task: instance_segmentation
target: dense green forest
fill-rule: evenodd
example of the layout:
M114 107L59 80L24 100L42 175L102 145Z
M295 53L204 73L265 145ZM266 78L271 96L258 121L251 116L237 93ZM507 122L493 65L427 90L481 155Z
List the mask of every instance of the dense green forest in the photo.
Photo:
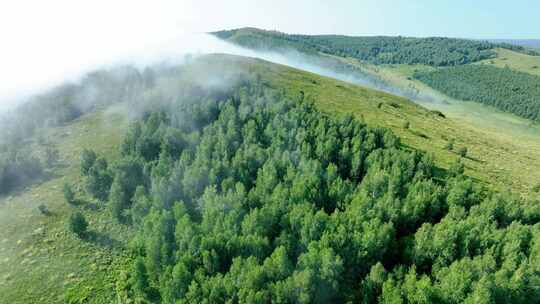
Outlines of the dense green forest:
M501 68L484 65L465 65L467 66L452 67L429 72L419 72L414 75L415 78L444 93L454 98L470 101L477 101L520 116L537 121L540 121L540 77L526 73L511 70L507 68Z
M389 130L370 127L350 116L330 117L321 114L303 94L292 100L256 80L244 80L232 89L217 93L195 87L178 91L174 99L145 109L132 124L121 147L122 158L110 164L101 156L87 149L82 156L81 170L89 194L102 201L119 222L136 227L138 234L130 244L131 265L119 278L116 288L121 302L152 303L374 303L535 303L540 301L540 212L538 203L519 201L483 190L463 174L463 165L458 161L445 175L433 175L436 169L429 156L404 148Z
M289 34L273 31L267 31L250 28L221 31L212 33L218 37L248 48L267 50L284 50L293 48L306 53L316 53L320 52L328 54L354 58L376 64L424 64L434 66L449 66L460 65L495 57L497 54L492 50L498 47L505 48L538 56L538 53L528 50L521 46L502 43L493 43L485 41L436 37L423 38L375 36L371 37L360 37L333 35L303 35Z

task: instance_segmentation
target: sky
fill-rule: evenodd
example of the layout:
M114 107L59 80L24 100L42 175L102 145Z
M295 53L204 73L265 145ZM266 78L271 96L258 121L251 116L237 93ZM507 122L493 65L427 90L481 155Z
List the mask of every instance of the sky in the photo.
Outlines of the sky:
M156 0L150 1L128 0L29 0L3 1L0 7L0 110L13 100L21 98L66 79L75 78L82 73L98 66L123 62L146 62L188 50L205 52L225 50L214 41L196 38L192 34L248 26L293 33L318 34L436 36L492 39L496 38L515 39L529 39L540 38L540 27L538 22L539 0L515 0L511 1L493 0L460 0L444 1L422 0L336 0L332 1L278 0L267 1L243 0L212 1L206 0Z
M540 1L534 0L363 0L308 1L304 0L286 1L282 0L268 1L246 1L242 0L214 1L219 3L198 0L186 2L187 11L191 18L189 22L204 31L209 31L218 29L251 26L277 30L286 32L316 34L385 35L420 36L444 36L470 38L540 39L540 24L537 19L540 8Z

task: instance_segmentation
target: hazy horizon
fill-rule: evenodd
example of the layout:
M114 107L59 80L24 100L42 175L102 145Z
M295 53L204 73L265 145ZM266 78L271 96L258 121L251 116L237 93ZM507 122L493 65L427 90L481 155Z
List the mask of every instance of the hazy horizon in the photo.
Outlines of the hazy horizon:
M462 0L444 3L420 0L412 1L341 1L331 4L321 1L282 1L254 2L242 0L219 2L186 0L182 1L165 0L152 2L135 2L124 0L112 2L101 0L91 2L59 0L41 2L22 0L4 6L0 14L0 36L4 42L0 61L0 108L5 108L7 104L69 79L73 79L92 69L113 64L154 61L189 51L208 52L223 50L203 45L185 38L193 33L205 33L219 30L246 27L252 27L289 33L308 34L334 34L354 36L378 35L393 36L397 35L418 37L439 36L487 40L494 39L515 40L521 38L531 39L540 36L540 29L535 24L534 12L540 11L540 3L518 0L510 7L501 1L479 1L472 3ZM519 11L517 2L522 2L528 9Z

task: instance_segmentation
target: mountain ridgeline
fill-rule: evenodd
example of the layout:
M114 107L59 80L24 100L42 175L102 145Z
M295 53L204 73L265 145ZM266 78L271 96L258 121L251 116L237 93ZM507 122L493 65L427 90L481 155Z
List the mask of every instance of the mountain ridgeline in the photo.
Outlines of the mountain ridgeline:
M115 219L138 230L129 247L131 262L118 279L116 291L121 302L156 303L301 303L393 302L474 303L479 299L499 303L534 303L540 301L539 279L540 265L540 211L537 203L518 200L486 191L463 175L463 164L458 162L443 175L435 175L436 168L430 156L404 147L390 130L371 127L349 115L332 117L323 114L301 93L294 98L284 96L279 88L270 88L256 75L217 95L206 90L176 87L178 91L165 107L151 105L133 122L120 147L122 157L109 165L98 153L84 151L81 170L88 194L101 202ZM160 87L149 88L159 94Z
M355 58L359 60L375 64L423 64L433 66L450 66L461 65L495 57L494 48L504 48L536 55L540 54L520 46L504 43L495 43L483 41L437 37L423 38L378 36L366 37L361 37L334 35L306 35L288 34L275 31L268 31L252 28L243 28L214 32L213 34L220 38L251 49L281 51L279 50L295 49L301 52L315 54L320 52L331 55Z

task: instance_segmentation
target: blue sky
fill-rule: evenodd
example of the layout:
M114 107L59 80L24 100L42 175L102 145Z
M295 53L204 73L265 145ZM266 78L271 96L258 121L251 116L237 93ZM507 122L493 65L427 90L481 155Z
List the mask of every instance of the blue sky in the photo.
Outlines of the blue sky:
M232 0L217 4L206 3L200 1L187 1L189 9L193 9L192 17L201 18L195 22L198 27L212 29L224 27L238 27L248 25L287 32L310 33L337 33L355 35L392 35L415 36L446 36L471 38L540 39L540 0L514 0L510 1L496 0L441 0L363 0L309 1L305 0L287 1L282 0L268 1L254 1Z

